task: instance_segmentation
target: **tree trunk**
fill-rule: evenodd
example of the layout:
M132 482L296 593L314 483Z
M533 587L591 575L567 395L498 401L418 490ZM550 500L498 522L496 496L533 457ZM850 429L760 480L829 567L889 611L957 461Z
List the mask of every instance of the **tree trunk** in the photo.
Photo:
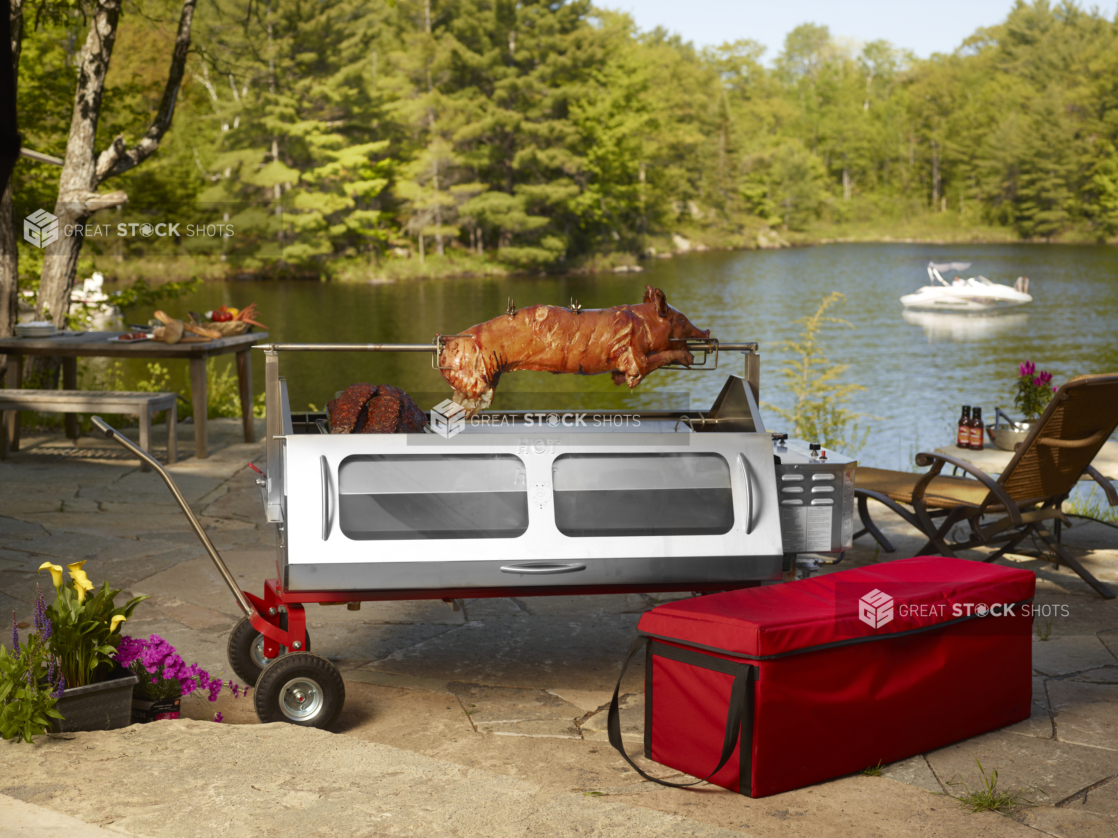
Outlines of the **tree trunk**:
M82 239L81 235L66 235L66 225L82 225L97 210L121 205L128 200L123 191L100 194L95 190L107 179L121 174L140 164L156 151L163 136L170 127L184 72L196 0L184 0L166 85L157 114L142 138L131 148L126 147L122 136L117 136L106 150L97 155L94 146L107 73L118 27L122 0L98 0L85 45L80 55L79 74L64 164L54 213L59 223L59 239L44 250L44 266L39 290L38 311L41 318L46 312L58 327L65 325Z
M852 188L852 183L848 169L844 166L842 173L843 193L844 201L848 202L851 200Z
M12 337L18 316L18 256L17 243L13 221L13 208L12 187L9 183L0 197L0 337ZM3 374L6 370L6 356L0 356L5 359L4 363L0 365L0 381L4 381Z
M13 216L13 199L12 186L8 182L0 197L0 337L11 337L18 317L18 258L17 239ZM10 29L13 93L15 93L22 39L22 0L11 0ZM0 382L4 382L7 365L7 356L0 356L4 360L0 365Z

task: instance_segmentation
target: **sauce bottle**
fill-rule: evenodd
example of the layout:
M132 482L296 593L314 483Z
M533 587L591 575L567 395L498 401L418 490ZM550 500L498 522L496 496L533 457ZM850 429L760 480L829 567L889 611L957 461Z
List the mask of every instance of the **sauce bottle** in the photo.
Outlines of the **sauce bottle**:
M974 407L971 421L970 448L973 450L984 450L984 428L981 416L981 407Z
M970 449L970 414L971 408L967 404L962 407L962 413L957 426L957 447L966 449Z

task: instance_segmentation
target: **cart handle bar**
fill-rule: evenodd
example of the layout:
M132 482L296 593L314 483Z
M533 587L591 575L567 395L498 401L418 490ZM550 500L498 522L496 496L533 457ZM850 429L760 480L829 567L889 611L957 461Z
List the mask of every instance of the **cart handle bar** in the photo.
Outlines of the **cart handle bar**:
M90 421L103 432L107 438L113 439L156 470L168 487L190 522L193 528L225 582L232 592L245 616L251 616L255 610L239 587L224 561L214 546L184 497L172 478L157 460L133 442L110 426L100 416L93 416Z
M431 352L440 351L441 347L436 343L424 344L328 344L324 343L292 344L280 344L258 344L253 347L271 353L281 351L388 352ZM746 342L742 343L716 343L719 350L726 351L741 351L757 354L759 346L758 342ZM699 342L695 342L692 348L703 348ZM708 345L711 352L716 344L713 341Z

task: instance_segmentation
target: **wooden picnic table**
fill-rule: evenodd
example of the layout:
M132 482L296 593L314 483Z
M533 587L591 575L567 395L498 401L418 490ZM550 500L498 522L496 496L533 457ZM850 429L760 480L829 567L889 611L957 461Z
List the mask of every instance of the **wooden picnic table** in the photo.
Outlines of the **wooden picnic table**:
M24 357L37 355L62 358L63 389L73 390L77 388L76 360L80 357L95 357L149 359L184 359L190 361L190 376L197 458L207 457L207 399L206 362L208 358L235 352L245 442L254 442L252 407L253 392L250 350L253 345L269 338L268 332L255 332L198 343L172 345L153 340L114 341L122 332L84 332L62 333L46 338L17 337L0 339L0 353L8 356L7 385L8 389L19 389L22 385ZM10 450L18 451L20 432L20 411L9 411L6 424ZM66 432L72 439L77 437L77 424L75 415L66 415Z

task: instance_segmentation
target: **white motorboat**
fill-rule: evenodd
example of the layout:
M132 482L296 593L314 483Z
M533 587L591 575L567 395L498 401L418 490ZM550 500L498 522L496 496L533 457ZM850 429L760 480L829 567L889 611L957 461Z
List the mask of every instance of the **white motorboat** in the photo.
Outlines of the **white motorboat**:
M900 300L906 309L929 311L964 312L991 312L1015 307L1033 301L1028 292L1028 277L1018 277L1013 287L995 283L982 276L965 278L957 274L968 269L971 263L956 262L948 263L929 262L927 270L932 284L923 287L913 294L902 296ZM954 272L957 276L950 282L944 279L942 272Z
M93 276L83 281L81 288L74 288L71 293L71 302L76 305L84 307L86 313L95 327L102 328L121 318L122 314L121 310L111 303L109 295L103 291L104 277L100 271L94 271Z

